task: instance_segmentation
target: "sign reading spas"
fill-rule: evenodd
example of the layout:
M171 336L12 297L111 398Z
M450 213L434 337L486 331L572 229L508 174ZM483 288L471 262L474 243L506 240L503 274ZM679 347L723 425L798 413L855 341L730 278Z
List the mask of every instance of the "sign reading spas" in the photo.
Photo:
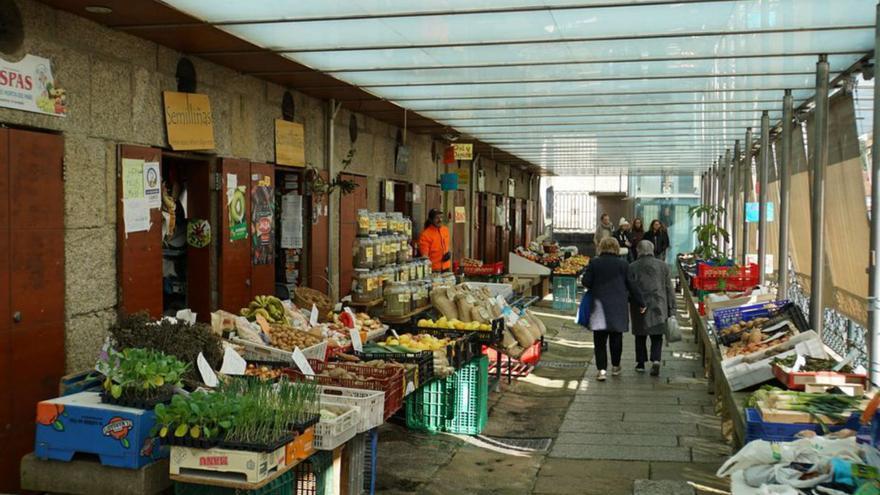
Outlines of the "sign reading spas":
M173 150L210 150L215 147L213 129L213 120L209 96L200 94L182 93L166 91L163 94L166 126L169 144Z
M51 62L47 59L29 54L19 61L14 63L0 59L0 107L3 107L32 112L62 117L66 116L67 110L67 100L65 90L58 86L51 71Z

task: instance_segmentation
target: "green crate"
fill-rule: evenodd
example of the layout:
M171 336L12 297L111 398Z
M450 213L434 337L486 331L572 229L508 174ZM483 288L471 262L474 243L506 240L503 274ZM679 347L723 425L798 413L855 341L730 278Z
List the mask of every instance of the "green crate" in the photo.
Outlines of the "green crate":
M448 390L447 382L451 382L451 377L442 379L436 379L426 384L415 391L406 398L405 407L407 425L410 429L435 433L442 431L446 420L451 416L453 410L452 405L452 395Z
M488 420L488 356L483 356L472 361L449 378L448 386L451 390L453 399L453 411L450 417L446 419L443 428L444 432L472 435L480 434L485 427Z
M331 452L327 451L318 451L306 460L296 466L296 489L293 495L332 495L334 487L332 481L333 472L332 467L333 461Z
M259 489L253 490L241 490L230 488L179 482L174 482L174 491L175 495L295 495L294 488L296 484L296 477L293 471L288 471Z

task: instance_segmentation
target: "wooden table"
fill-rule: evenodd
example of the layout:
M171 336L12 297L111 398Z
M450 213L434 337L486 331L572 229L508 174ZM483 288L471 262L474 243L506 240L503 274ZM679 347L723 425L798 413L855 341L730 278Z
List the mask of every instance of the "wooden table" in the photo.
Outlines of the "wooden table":
M715 395L717 400L721 407L721 414L724 420L732 424L732 435L737 446L743 446L745 439L745 421L744 406L749 393L732 391L722 370L721 363L722 357L713 336L709 332L709 326L705 317L699 314L698 305L688 285L684 272L679 269L679 274L684 298L693 327L695 338L699 346L708 383L708 392Z

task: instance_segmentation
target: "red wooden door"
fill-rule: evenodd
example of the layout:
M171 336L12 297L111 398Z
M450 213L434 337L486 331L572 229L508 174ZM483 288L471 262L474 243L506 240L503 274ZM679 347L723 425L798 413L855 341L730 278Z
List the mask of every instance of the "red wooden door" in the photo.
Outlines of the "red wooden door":
M187 304L197 315L198 320L210 324L213 307L211 295L214 286L211 268L211 263L217 241L213 233L211 243L207 246L200 248L187 244ZM188 160L182 170L182 175L187 185L187 215L190 220L199 219L207 220L210 225L215 226L212 218L211 207L212 185L211 162L204 160Z
M465 256L465 237L467 222L464 223L453 223L453 242L453 260L460 260ZM462 190L457 190L454 194L454 207L466 208L466 191ZM452 217L454 222L454 210Z
M367 177L349 174L341 174L344 180L354 181L359 186L350 194L340 197L340 237L338 258L339 262L339 297L343 297L351 293L352 286L354 257L353 248L358 231L357 216L358 209L367 209Z
M426 218L421 220L424 222L427 218L428 212L432 209L442 210L442 192L440 187L435 185L426 185L425 190L425 214Z
M310 215L311 221L309 256L310 261L308 279L306 285L329 295L329 286L327 281L329 261L329 227L326 197L313 195L311 199ZM330 179L327 171L318 172L326 182Z
M219 193L221 234L217 237L220 242L218 270L219 308L237 314L242 307L246 307L252 296L251 288L252 282L251 263L251 237L249 233L251 206L251 195L249 190L250 178L250 162L245 160L224 158L220 164L222 186ZM242 239L234 240L230 228L230 205L234 202L240 202L234 209L235 218L233 222L239 224L243 221L247 235ZM244 204L243 218L239 207ZM235 237L241 237L240 233Z
M0 216L0 232L7 249L0 249L0 265L5 265L0 272L6 280L0 287L0 297L6 301L0 305L0 316L6 316L0 324L3 374L1 397L3 405L0 432L0 492L14 492L18 490L20 457L33 449L35 408L38 401L56 396L59 378L64 374L65 360L64 200L63 171L63 138L57 135L17 130L1 130L0 138L0 176L4 177L0 182L0 201L6 202L1 209L11 212Z
M160 208L153 208L150 212L150 220L153 226L147 231L126 233L124 223L124 205L122 199L122 160L129 159L141 160L145 162L161 162L161 149L121 144L119 148L120 159L117 186L117 269L120 291L119 309L124 315L146 310L154 318L161 318L163 311L163 300L162 217Z
M275 240L275 224L274 215L275 205L274 184L275 180L274 165L262 163L251 163L250 172L250 208L251 216L249 238L251 242L251 295L275 295L275 258L274 254ZM254 215L264 217L270 210L269 231L268 235L259 233L260 226L254 222Z
M509 225L509 218L510 198L499 195L497 205L501 207L501 215L500 219L505 219L504 223L497 226L496 232L498 241L496 261L502 261L506 263L508 259L508 253L510 249L510 241L511 241Z

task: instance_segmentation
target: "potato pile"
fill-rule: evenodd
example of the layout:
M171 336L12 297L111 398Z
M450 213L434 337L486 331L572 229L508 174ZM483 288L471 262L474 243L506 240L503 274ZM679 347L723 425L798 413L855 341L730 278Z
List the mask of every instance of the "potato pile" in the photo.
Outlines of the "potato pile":
M322 342L322 338L313 334L296 329L290 326L277 324L271 324L269 334L272 346L287 351L292 351L296 346L302 350Z

